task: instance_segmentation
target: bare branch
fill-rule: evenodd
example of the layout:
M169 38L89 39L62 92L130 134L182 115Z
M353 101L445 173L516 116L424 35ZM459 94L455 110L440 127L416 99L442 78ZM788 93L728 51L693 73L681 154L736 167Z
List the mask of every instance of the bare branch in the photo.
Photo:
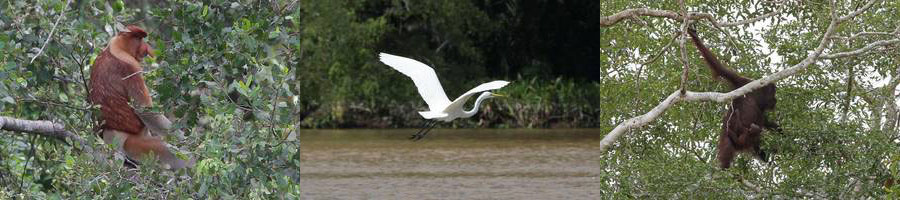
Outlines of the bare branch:
M716 21L714 16L712 14L696 12L687 12L685 16L673 11L651 9L645 8L637 8L635 9L627 9L618 13L609 16L601 17L600 22L600 26L611 26L627 18L635 18L639 16L661 17L680 21L685 20L698 20L705 19L710 21L717 27L726 27L737 26L756 22L760 20L781 14L781 11L779 10L749 19L732 22ZM681 17L686 16L688 17Z
M780 14L781 14L781 9L774 11L757 17L738 21L732 22L715 22L717 23L719 27L726 27L737 26L756 22L761 20L767 18Z
M855 17L861 14L870 8L874 5L874 3L881 1L879 0L870 0L868 3L859 9L853 12L839 18L838 19L838 23L840 23L846 21Z
M831 59L842 58L852 56L856 56L860 54L865 53L877 47L889 45L894 44L900 42L900 39L894 39L890 40L884 40L871 43L862 48L851 51L836 53L829 54L821 56L821 59Z
M852 34L851 36L847 37L838 36L834 36L833 39L850 40L854 40L860 37L865 36L896 36L900 37L900 32L895 32L891 33L887 32L859 32L861 33Z
M611 26L627 18L631 18L639 16L643 16L662 17L671 19L676 20L683 20L680 14L676 12L664 10L660 10L644 8L638 8L634 9L627 9L618 13L614 14L610 16L601 17L600 22L600 26ZM696 20L705 18L712 19L713 16L705 13L689 12L687 18L692 20Z
M78 146L85 152L90 155L97 162L107 163L105 157L99 154L96 154L91 146L86 143L86 141L77 135L65 129L64 125L49 121L39 120L26 120L0 116L0 130L28 133L61 140L64 142L66 138L75 141Z
M66 130L64 125L51 122L52 121L39 121L25 120L6 117L0 116L0 130L4 130L37 134L42 136L64 140L66 138L74 138L79 141L81 138L77 136Z

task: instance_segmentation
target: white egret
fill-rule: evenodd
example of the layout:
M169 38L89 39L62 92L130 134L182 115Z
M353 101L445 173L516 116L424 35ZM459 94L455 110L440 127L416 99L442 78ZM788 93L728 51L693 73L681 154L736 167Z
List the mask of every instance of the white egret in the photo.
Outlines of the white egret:
M432 68L425 64L412 59L393 55L385 53L379 53L380 61L405 75L410 77L414 83L423 99L429 107L429 111L418 112L422 117L431 121L426 121L422 129L421 129L409 139L417 140L421 139L433 128L437 121L448 122L458 118L468 118L476 114L480 106L485 99L501 96L487 91L501 88L507 85L509 81L497 80L482 84L466 92L454 100L450 101L441 85L435 72ZM468 111L463 110L463 106L469 97L476 93L484 91L476 100L474 107Z

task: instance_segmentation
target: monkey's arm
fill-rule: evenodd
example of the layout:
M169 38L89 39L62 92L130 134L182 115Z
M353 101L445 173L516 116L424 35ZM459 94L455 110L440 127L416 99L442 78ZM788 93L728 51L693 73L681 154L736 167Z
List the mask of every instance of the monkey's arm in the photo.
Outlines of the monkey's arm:
M152 100L149 94L149 90L146 86L143 78L139 70L124 76L125 80L122 80L125 86L128 93L128 96L140 106L144 107L148 107L152 106ZM138 74L132 74L136 72Z
M127 71L128 75L124 75L125 79L122 80L128 92L129 97L139 105L137 106L148 107L152 106L152 99L149 94L149 90L144 81L140 68L131 68L131 70ZM147 128L155 135L166 135L171 127L171 121L167 119L164 115L157 113L138 113L138 115Z
M138 113L138 115L145 125L148 130L155 136L161 136L168 135L168 133L171 128L172 123L167 117L160 113L145 112L147 113Z
M706 63L713 73L713 77L721 77L729 83L733 89L740 87L752 81L749 79L738 74L730 69L726 68L719 60L714 53L707 48L703 43L701 39L697 36L696 31L693 27L689 27L687 31L692 41L695 45Z

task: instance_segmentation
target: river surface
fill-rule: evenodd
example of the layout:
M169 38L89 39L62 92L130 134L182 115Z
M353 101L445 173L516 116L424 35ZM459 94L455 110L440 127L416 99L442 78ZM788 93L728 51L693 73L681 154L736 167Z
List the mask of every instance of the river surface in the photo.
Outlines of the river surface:
M372 130L348 129L343 130L305 130L300 133L301 153L300 185L303 199L598 199L600 195L599 160L602 156L598 144L604 132L596 129L434 129L421 141L406 140L416 129L388 129Z

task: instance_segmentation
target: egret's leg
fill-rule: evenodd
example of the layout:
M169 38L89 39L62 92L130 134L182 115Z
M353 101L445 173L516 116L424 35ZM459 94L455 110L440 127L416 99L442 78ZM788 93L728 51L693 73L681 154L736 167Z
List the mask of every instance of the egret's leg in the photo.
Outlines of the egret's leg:
M424 133L429 129L429 127L435 126L433 125L436 124L436 121L432 120L430 120L426 122L422 128L409 138L411 140L419 140L423 138L424 137Z
M431 121L430 124L423 128L424 131L421 131L419 132L410 139L414 140L419 140L424 138L427 134L437 123L437 121Z
M420 139L422 138L429 133L431 129L435 127L437 123L437 121L436 121L432 123L426 131L422 133Z
M408 139L412 140L417 140L417 139L422 132L427 128L432 121L433 120L424 120L422 124L423 125L420 125L421 128L414 134Z

